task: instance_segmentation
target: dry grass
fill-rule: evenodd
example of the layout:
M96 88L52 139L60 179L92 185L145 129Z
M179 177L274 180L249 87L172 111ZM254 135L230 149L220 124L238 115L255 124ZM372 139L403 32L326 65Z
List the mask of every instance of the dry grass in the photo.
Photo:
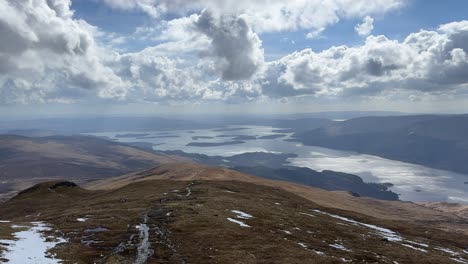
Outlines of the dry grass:
M434 248L439 246L461 252L458 247L467 241L465 236L454 237L442 231L405 222L385 220L347 211L324 207L307 199L281 189L245 182L232 181L180 180L147 180L132 183L117 189L89 191L76 187L61 187L49 190L55 183L44 183L12 200L0 208L0 214L15 222L39 220L51 223L71 241L54 249L58 256L72 263L132 263L136 258L140 241L137 226L146 219L150 230L149 242L154 253L147 263L342 263L342 258L361 263L391 263L395 261L402 263L453 263L450 255ZM369 229L358 225L353 225L335 218L312 211L313 208L399 231L406 239L430 244L427 254L404 246L399 243L385 241ZM254 216L250 219L238 219L231 210L240 210ZM228 221L227 218L237 219L252 227L247 228ZM337 242L352 251L345 251L328 246ZM106 228L104 232L90 233L85 230L98 227ZM77 217L89 217L87 222L78 222ZM99 243L85 245L83 240L92 240Z
M346 192L332 192L316 188L288 182L269 180L244 174L224 168L219 168L196 164L182 163L174 163L170 164L164 164L150 170L142 172L129 174L122 176L89 183L85 187L91 190L120 188L130 183L152 180L162 179L179 180L185 181L190 180L233 180L252 183L259 185L267 186L293 193L302 197L321 206L352 212L385 220L402 221L427 225L457 234L462 233L468 236L468 218L464 218L451 212L445 212L410 202L390 201L379 200L371 198L361 197L355 197Z

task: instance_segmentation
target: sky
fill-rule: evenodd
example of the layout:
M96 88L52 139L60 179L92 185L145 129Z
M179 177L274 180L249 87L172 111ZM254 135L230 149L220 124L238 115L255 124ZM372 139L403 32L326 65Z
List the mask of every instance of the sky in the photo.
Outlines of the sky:
M468 113L468 2L464 0L431 1L415 0L260 0L256 1L240 0L0 0L0 117L96 114L225 113L285 113L356 110L440 113Z

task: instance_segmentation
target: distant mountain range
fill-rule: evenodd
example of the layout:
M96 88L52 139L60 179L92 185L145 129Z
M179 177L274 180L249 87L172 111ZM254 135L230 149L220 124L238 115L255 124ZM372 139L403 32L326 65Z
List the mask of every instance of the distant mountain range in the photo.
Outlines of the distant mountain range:
M188 161L188 159L161 154L159 155L137 148L115 142L88 136L57 136L36 138L8 135L0 135L0 198L8 195L40 181L56 179L66 179L81 182L119 175L137 170L147 169L162 163Z
M294 137L303 144L336 149L353 151L426 166L434 168L448 170L468 174L468 127L468 115L416 115L411 116L369 117L362 117L329 124L322 127L303 132L297 132Z
M349 191L357 195L397 201L398 195L388 190L385 184L364 183L358 176L336 172L318 172L304 168L289 167L286 169L281 167L292 154L246 153L230 157L210 156L195 154L188 154L180 151L156 152L152 150L152 144L136 144L132 146L95 137L87 136L54 136L35 138L30 138L21 136L3 135L0 140L0 197L8 197L20 190L45 180L63 179L81 183L93 180L106 178L153 167L159 164L179 162L198 162L218 166L228 166L243 172L266 178L289 181L330 190Z

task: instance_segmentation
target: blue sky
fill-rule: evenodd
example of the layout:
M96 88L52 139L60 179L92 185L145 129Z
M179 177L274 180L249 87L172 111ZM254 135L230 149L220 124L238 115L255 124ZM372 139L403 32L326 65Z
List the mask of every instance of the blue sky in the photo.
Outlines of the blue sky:
M376 110L418 112L468 112L468 2L464 0L438 1L408 0L223 0L200 0L184 1L162 0L49 0L25 1L5 0L0 3L0 35L4 36L0 45L0 108L5 115L20 113L88 112L141 113L185 111L206 112L296 112L350 110Z

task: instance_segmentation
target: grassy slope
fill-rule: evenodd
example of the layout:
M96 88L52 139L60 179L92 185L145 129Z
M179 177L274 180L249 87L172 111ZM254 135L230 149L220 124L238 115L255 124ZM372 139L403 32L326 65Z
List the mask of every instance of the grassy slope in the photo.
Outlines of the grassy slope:
M438 230L411 224L379 219L351 212L324 207L298 196L280 189L245 182L193 180L189 181L161 180L146 180L127 185L118 189L89 191L76 187L59 187L50 192L49 187L56 183L45 183L15 198L0 208L0 214L14 222L41 220L52 224L69 238L70 243L58 247L53 250L59 257L78 263L89 263L97 261L101 263L131 263L136 259L140 238L136 226L145 221L150 228L149 241L154 254L147 263L342 263L341 258L357 262L402 263L452 263L450 255L434 248L441 246L458 252L467 238L462 236L454 237L447 233ZM429 244L429 252L425 253L385 240L361 226L357 226L311 211L317 209L353 218L363 222L386 227L401 232L405 238ZM250 220L239 219L252 227L244 228L228 221L227 217L236 218L232 210L240 210L254 215ZM103 227L109 230L91 235L85 229ZM340 243L352 251L348 252L330 247L333 243ZM99 241L91 246L83 245L82 240ZM77 217L90 217L87 222L77 222ZM326 254L317 254L316 250ZM303 243L306 248L297 243Z
M369 198L355 197L346 192L332 192L289 182L268 180L257 177L244 174L224 168L219 168L195 164L163 164L153 169L138 173L133 173L122 176L90 183L85 187L92 190L105 189L113 189L120 188L130 183L151 180L180 180L184 181L191 180L233 180L251 183L275 188L296 194L310 201L326 207L349 211L386 220L405 221L415 222L443 229L449 231L462 232L468 235L468 224L467 219L448 213L442 212L409 202L393 201L386 201Z

